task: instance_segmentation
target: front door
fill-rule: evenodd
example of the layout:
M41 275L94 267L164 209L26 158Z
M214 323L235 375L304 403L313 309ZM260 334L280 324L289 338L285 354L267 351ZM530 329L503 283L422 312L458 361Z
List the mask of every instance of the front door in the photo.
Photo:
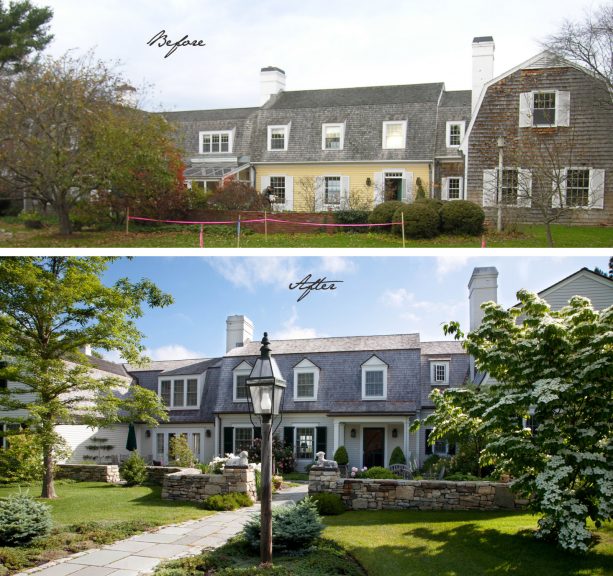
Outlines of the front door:
M384 466L384 446L385 428L363 428L363 466L370 468L374 466Z

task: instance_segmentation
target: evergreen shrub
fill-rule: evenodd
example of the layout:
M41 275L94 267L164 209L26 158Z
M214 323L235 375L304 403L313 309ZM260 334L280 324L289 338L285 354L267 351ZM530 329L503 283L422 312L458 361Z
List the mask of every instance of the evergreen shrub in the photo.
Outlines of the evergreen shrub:
M397 464L406 464L406 459L404 454L401 448L399 446L395 447L390 456L389 466Z
M442 231L449 234L466 235L479 235L483 233L485 216L483 209L476 204L468 201L460 200L446 202L443 206L441 211Z
M311 496L312 499L315 503L320 514L324 516L333 515L339 515L345 512L346 510L341 498L338 494L330 493L318 493Z
M398 209L407 205L406 203L399 201L394 200L390 201L384 202L375 207L368 218L368 222L372 224L376 224L391 223L394 219L394 214ZM389 227L376 227L382 231L391 231L391 226Z
M121 478L126 482L127 486L133 486L142 484L146 481L148 477L145 460L136 452L132 452L129 458L121 464L119 470Z
M333 458L333 460L337 462L338 465L347 465L349 461L347 450L344 446L339 446L335 452Z
M14 494L0 501L0 542L12 546L23 545L28 543L35 538L48 535L52 526L50 507L35 500L25 494Z
M403 213L404 215L404 223L405 235L410 238L431 238L437 236L440 232L440 218L439 214L433 206L428 201L422 201L400 207L394 214L393 218L394 222L400 222ZM393 226L393 231L397 234L402 234L402 227L400 223Z

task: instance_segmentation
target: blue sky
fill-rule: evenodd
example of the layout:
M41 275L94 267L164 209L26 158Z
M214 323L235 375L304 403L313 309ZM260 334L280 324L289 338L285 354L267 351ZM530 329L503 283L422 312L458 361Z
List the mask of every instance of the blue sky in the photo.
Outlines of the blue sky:
M509 2L486 0L438 0L434 2L407 0L310 0L306 2L291 0L164 0L34 0L35 4L51 6L56 11L51 28L56 37L49 51L56 56L75 48L77 53L95 47L98 56L110 61L123 61L122 71L134 85L155 84L146 103L148 109L226 108L259 105L259 69L272 64L287 72L287 90L418 83L444 81L450 90L469 89L471 85L471 41L474 36L492 35L496 42L495 74L499 74L540 52L539 40L558 29L563 20L581 18L585 10L603 4L598 0L516 0ZM175 42L187 34L191 40L204 40L207 46L182 48L165 60L166 52L146 44L161 29Z
M583 267L607 269L609 256L553 257L520 256L504 257L473 257L449 251L447 256L438 257L286 257L269 255L246 257L137 257L112 263L104 277L108 284L125 275L135 281L143 277L149 278L175 297L175 304L165 309L148 310L137 325L145 335L144 342L152 359L211 357L225 353L225 322L227 315L246 314L255 324L254 338L260 339L264 331L269 331L270 340L303 337L408 333L419 332L423 340L444 339L441 328L444 322L457 319L467 329L468 315L468 282L474 266L496 266L499 271L499 302L506 306L514 305L516 292L521 288L540 291ZM342 281L334 292L312 292L299 303L299 293L288 289L288 284L309 275ZM106 356L117 361L117 355Z

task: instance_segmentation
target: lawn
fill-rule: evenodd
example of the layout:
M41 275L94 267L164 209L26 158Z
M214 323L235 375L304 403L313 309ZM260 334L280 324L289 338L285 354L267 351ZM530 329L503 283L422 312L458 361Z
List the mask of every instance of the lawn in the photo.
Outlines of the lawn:
M536 517L523 513L391 511L359 511L326 518L327 528L323 535L338 543L355 557L371 576L466 576L504 574L516 576L533 576L537 574L563 576L603 576L613 574L613 527L610 523L598 531L599 543L585 556L566 553L547 543L537 541L531 533L536 527Z
M54 225L41 230L27 230L17 218L0 218L0 248L51 247L69 248L74 247L183 248L199 248L199 228L195 226L178 226L152 227L132 226L128 235L122 230L76 232L70 236L59 235ZM389 233L375 232L365 233L329 232L298 234L269 234L267 238L263 235L244 231L239 245L243 248L402 248L402 239ZM557 225L552 228L556 247L609 247L613 245L613 227L563 226ZM519 232L512 234L486 234L486 246L502 248L546 247L544 226L523 226ZM407 240L406 248L481 248L481 237L472 237L443 235L433 239L423 240ZM203 248L237 248L235 227L205 228Z

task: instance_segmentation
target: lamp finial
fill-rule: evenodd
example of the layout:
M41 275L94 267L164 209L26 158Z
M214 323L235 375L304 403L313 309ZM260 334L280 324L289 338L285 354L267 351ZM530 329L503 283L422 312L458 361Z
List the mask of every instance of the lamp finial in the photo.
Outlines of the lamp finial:
M270 350L268 336L267 332L264 332L264 335L261 341L262 346L261 346L260 350L262 359L263 358L268 358L270 355Z

